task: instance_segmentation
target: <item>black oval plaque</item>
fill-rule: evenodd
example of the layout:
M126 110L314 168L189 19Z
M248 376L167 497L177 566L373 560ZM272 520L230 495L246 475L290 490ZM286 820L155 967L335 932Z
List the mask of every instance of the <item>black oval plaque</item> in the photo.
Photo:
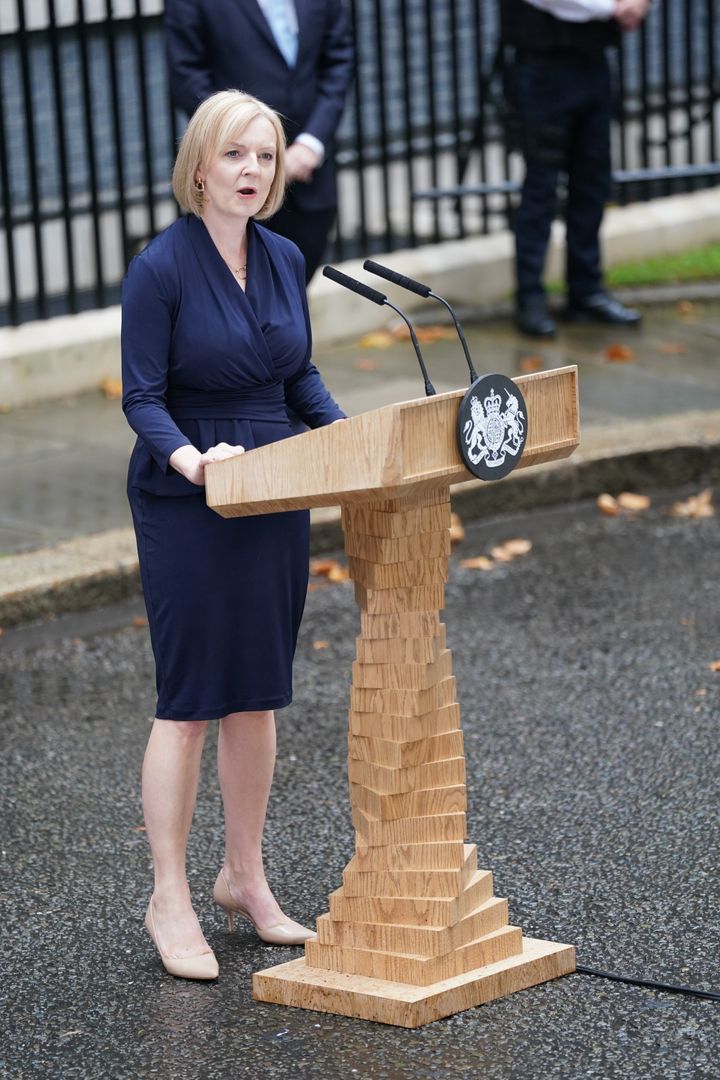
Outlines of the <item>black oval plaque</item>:
M509 474L518 464L526 443L528 426L527 409L522 393L512 380L502 374L488 374L480 377L471 384L460 405L457 424L457 438L460 452L468 470L483 480L498 480Z

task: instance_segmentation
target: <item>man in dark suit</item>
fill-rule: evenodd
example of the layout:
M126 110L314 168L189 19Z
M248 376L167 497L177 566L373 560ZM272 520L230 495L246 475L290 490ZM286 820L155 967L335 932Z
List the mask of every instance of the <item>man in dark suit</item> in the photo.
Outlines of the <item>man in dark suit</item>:
M191 115L201 101L220 89L237 88L257 96L282 116L288 141L286 169L290 186L283 208L264 224L293 240L306 258L306 281L311 278L323 256L337 209L336 182L332 141L341 118L353 67L353 46L349 22L343 0L165 0L165 31L172 99L176 107Z
M611 84L606 49L619 47L621 33L638 27L648 11L649 0L501 0L503 40L516 51L513 79L515 104L522 127L526 171L520 204L515 217L517 326L522 332L535 337L552 337L556 326L548 310L542 278L555 207L559 173L567 176L566 239L567 306L563 315L570 321L589 321L625 326L638 325L641 313L623 305L604 289L599 233L611 179L610 133L611 123Z

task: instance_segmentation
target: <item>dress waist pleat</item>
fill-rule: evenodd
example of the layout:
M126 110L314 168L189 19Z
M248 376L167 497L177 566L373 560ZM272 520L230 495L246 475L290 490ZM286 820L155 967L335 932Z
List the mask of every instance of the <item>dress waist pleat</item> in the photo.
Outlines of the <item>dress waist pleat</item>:
M193 390L169 391L167 397L167 405L169 413L175 420L188 419L234 419L283 420L287 418L283 384L278 382L272 384L250 388L244 391L222 392L215 394L206 390Z

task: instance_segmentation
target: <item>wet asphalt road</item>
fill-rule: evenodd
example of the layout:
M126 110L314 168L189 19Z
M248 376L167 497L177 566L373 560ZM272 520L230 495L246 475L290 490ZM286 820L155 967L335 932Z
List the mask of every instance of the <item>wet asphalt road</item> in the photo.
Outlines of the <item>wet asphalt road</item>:
M210 739L190 852L191 880L200 916L221 965L221 979L214 985L193 984L166 977L141 926L151 871L140 812L138 776L152 703L152 663L146 630L132 625L142 603L129 604L8 632L0 640L3 979L0 984L0 1074L4 1078L162 1078L301 1077L403 1080L414 1078L709 1078L718 1076L720 1005L580 976L567 977L413 1031L251 1002L250 973L301 953L261 945L248 928L230 937L210 895L221 856L221 814ZM667 515L668 504L687 492L665 492L646 515L610 519L587 503L474 523L453 559L445 612L467 739L470 842L478 843L480 864L495 871L496 894L510 897L511 918L529 934L577 944L579 962L605 970L717 990L720 986L719 780L720 676L708 667L720 657L719 519L681 520ZM352 849L345 776L346 707L357 620L350 585L319 587L310 594L297 660L295 704L279 715L279 756L267 830L267 872L289 914L304 921L322 913ZM532 553L486 573L462 569L457 561L516 535L532 539Z

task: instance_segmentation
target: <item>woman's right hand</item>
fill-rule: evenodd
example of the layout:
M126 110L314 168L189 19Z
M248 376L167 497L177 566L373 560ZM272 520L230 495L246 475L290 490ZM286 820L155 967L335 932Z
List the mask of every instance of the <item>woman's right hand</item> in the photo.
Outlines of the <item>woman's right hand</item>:
M246 452L243 446L233 446L222 442L210 448L202 454L194 447L189 445L181 447L170 456L169 464L194 484L202 487L205 483L205 466L209 463L225 460Z

